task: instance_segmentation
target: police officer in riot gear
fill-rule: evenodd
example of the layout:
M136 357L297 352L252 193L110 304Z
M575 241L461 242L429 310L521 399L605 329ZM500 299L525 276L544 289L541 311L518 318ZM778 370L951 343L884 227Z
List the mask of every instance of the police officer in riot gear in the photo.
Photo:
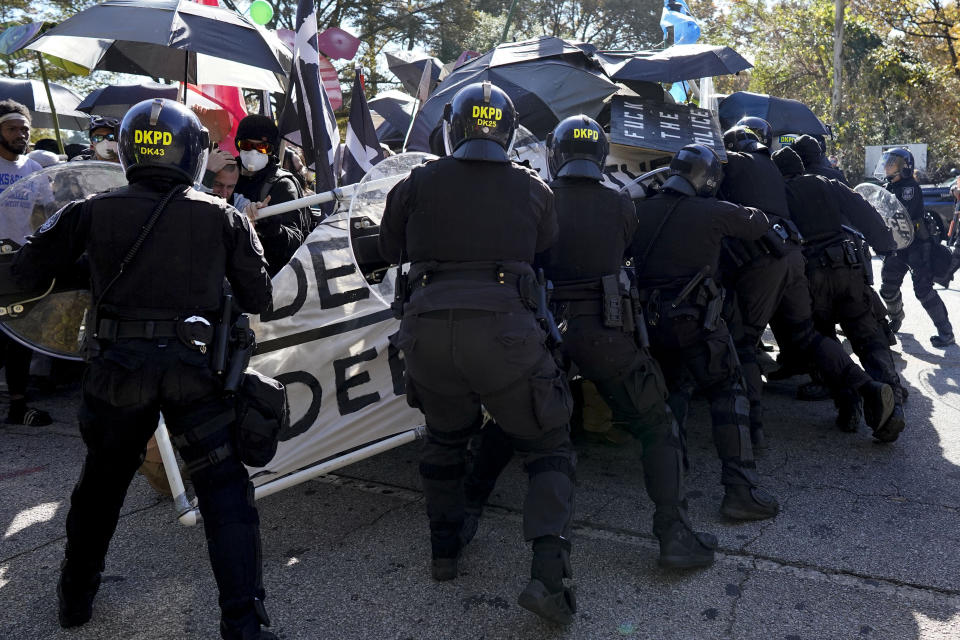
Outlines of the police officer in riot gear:
M836 180L846 186L850 186L843 173L830 165L824 156L824 147L821 143L822 138L816 138L805 134L796 138L790 146L800 158L807 174L819 175L831 179Z
M712 561L716 540L713 535L693 533L687 517L682 478L682 455L679 428L665 401L667 392L658 363L651 357L642 318L642 311L633 307L628 288L620 280L621 266L637 227L636 210L627 192L617 192L599 184L608 150L607 136L597 122L581 114L561 121L547 139L547 153L560 231L558 242L543 255L546 274L554 283L553 300L557 302L567 323L563 342L564 350L584 378L591 380L612 410L614 421L624 425L643 441L643 471L648 494L656 506L654 531L660 541L660 565L667 567L708 566Z
M575 456L570 442L569 425L571 401L565 378L545 344L545 333L533 310L538 295L537 280L531 266L535 255L554 244L558 232L552 192L535 172L509 162L508 153L518 122L510 97L488 82L466 85L455 96L444 112L444 135L450 155L417 168L389 192L379 239L381 255L394 264L411 263L401 326L395 339L407 366L407 399L426 415L427 436L420 465L430 527L433 577L439 581L456 578L464 514L465 451L468 439L481 427L481 404L508 434L515 450L522 456L530 480L524 514L524 537L534 543L531 579L519 597L520 605L559 624L571 622L576 608L572 591L563 582L570 577L570 526L573 508Z
M703 145L687 145L671 160L669 174L660 193L638 204L639 222L630 250L634 258L640 300L649 329L652 353L662 368L670 394L669 403L682 426L689 398L683 382L689 373L710 404L714 440L722 465L721 481L726 488L720 512L734 519L762 519L775 516L779 510L777 499L760 487L750 439L747 409L737 358L725 323L720 314L724 295L716 280L723 236L753 241L769 230L769 221L761 211L717 200L715 195L724 174L718 154Z
M932 244L939 242L939 238L932 237L924 223L923 197L920 186L913 176L914 160L912 153L903 147L886 151L881 158L875 175L879 178L886 178L886 189L894 194L907 210L914 224L915 234L913 243L905 249L894 252L885 257L881 273L882 283L879 291L887 307L893 330L898 332L905 316L900 288L907 271L911 272L915 295L935 325L938 334L930 338L933 347L944 348L954 343L955 339L946 307L933 287L933 271L931 261Z
M771 321L779 327L778 340L796 353L808 354L830 389L842 418L857 414L862 400L864 417L872 429L880 428L891 416L895 402L892 388L874 381L850 359L839 343L818 333L813 324L810 296L797 227L791 222L783 179L769 152L745 127L734 127L723 134L728 153L727 171L720 189L721 196L732 202L761 209L770 217L771 227L758 241L748 242L732 239L725 241L724 278L736 295L736 309L732 321L732 332L744 374L750 406L750 431L756 445L763 443L762 412L762 380L757 354L762 333Z
M106 554L128 486L162 414L192 478L205 528L210 559L219 590L222 638L241 640L276 638L260 626L269 624L263 604L258 513L254 505L252 483L231 442L235 411L233 402L224 397L222 382L211 369L211 344L227 279L242 310L259 313L271 303L271 286L260 245L245 216L221 200L191 189L203 167L209 137L194 113L176 102L160 99L140 102L129 110L121 124L119 154L130 186L69 204L38 230L16 257L13 270L21 285L30 289L70 270L84 252L89 263L93 306L87 319L89 365L84 378L79 423L87 453L81 477L72 494L67 521L67 545L58 588L60 625L68 628L89 621Z
M868 252L863 245L864 239L879 252L893 251L895 242L879 214L855 192L837 181L806 172L801 157L787 146L772 155L785 180L787 200L791 218L804 236L803 253L807 261L806 273L808 278L815 326L822 335L835 335L835 325L839 323L868 374L875 380L889 385L896 392L896 402L890 419L874 432L874 437L886 443L895 440L905 425L902 403L904 395L886 336L872 309L872 289L868 282L866 269L871 269ZM854 410L838 417L837 425L845 431L855 431L860 421L856 405L848 405Z
M753 134L762 145L768 149L772 149L772 145L773 131L771 125L763 118L752 116L745 116L735 123L734 128L741 127L746 129Z

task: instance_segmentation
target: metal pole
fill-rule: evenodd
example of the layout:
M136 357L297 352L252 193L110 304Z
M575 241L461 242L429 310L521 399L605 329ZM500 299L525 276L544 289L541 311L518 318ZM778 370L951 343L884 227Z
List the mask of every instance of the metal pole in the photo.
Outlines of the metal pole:
M424 427L417 427L366 446L315 465L269 481L255 487L255 499L259 499L326 474L359 461L366 459L383 452L414 441L424 436ZM178 501L178 518L181 524L188 526L194 526L199 520L199 509L193 506L186 512L181 511Z
M51 92L43 58L41 53L38 50L36 53L39 64L40 70L48 101L49 106L53 119L55 135L57 142L60 154L65 155L65 149L63 143L59 125L57 112Z
M509 33L509 29L512 21L512 19L518 0L512 0L507 16L503 31L501 37L500 43L506 42Z
M354 195L361 183L356 183L329 191L316 194L274 205L267 206L257 211L256 220L288 212L294 210L349 198ZM369 181L363 185L369 190L390 188L410 174L400 174Z

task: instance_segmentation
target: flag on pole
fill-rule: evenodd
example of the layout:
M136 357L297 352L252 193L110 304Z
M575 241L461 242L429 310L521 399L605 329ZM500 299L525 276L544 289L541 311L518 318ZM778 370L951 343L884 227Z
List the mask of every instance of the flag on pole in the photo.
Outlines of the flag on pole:
M345 148L343 153L341 183L345 185L359 182L374 165L384 159L384 154L378 140L364 92L362 70L358 67L356 71L351 100L350 113L346 133Z
M291 77L297 117L296 135L285 136L302 148L306 164L316 175L316 192L330 191L337 186L333 169L335 154L340 139L335 116L326 93L321 85L320 72L320 56L317 44L317 24L316 11L313 0L299 0L296 16L296 33ZM283 133L289 134L289 129Z

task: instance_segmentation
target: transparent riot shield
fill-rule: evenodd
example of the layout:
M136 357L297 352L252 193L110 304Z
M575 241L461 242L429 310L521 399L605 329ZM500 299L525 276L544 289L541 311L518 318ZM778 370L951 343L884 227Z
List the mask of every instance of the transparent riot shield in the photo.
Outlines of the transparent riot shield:
M17 249L24 244L26 238L63 207L72 201L128 184L120 164L95 161L80 161L55 165L30 175L7 188L0 195L0 246L6 251ZM85 313L91 301L89 291L85 289L64 289L55 284L49 291L4 308L0 328L13 339L39 352L55 357L81 361L80 345L83 338Z
M415 168L436 156L419 152L406 152L385 159L373 167L358 184L353 196L349 212L349 235L351 251L357 266L367 279L375 296L388 307L393 302L395 272L380 256L378 247L379 229L389 191Z
M879 213L890 230L896 243L897 249L904 249L910 246L914 238L914 224L905 208L895 195L878 185L870 183L864 183L856 186L854 190L866 200Z

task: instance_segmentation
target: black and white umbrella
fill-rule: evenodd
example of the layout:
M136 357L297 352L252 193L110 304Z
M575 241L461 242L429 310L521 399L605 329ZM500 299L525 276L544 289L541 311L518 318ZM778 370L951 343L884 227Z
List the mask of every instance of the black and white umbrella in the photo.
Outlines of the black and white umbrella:
M140 84L107 86L95 90L85 97L76 110L91 114L122 119L130 107L142 101L155 98L164 98L172 100L177 100L179 88L175 85L170 85L149 82Z
M400 91L389 90L380 93L368 102L369 109L375 114L374 123L379 141L389 144L402 144L414 113L416 99Z
M80 12L51 29L27 47L90 68L184 81L196 84L203 83L245 87L281 92L286 84L287 69L283 65L279 41L272 39L245 18L229 10L203 5L187 0L108 0Z
M43 128L54 128L54 121L44 84L37 80L0 78L0 99L11 99L24 105L31 111L32 127ZM77 110L81 98L65 87L55 83L50 83L50 90L61 128L73 130L86 130L89 123L88 115Z
M388 68L400 81L404 89L412 95L417 95L425 67L430 64L431 82L431 87L437 83L443 66L439 59L426 54L407 51L385 52Z

